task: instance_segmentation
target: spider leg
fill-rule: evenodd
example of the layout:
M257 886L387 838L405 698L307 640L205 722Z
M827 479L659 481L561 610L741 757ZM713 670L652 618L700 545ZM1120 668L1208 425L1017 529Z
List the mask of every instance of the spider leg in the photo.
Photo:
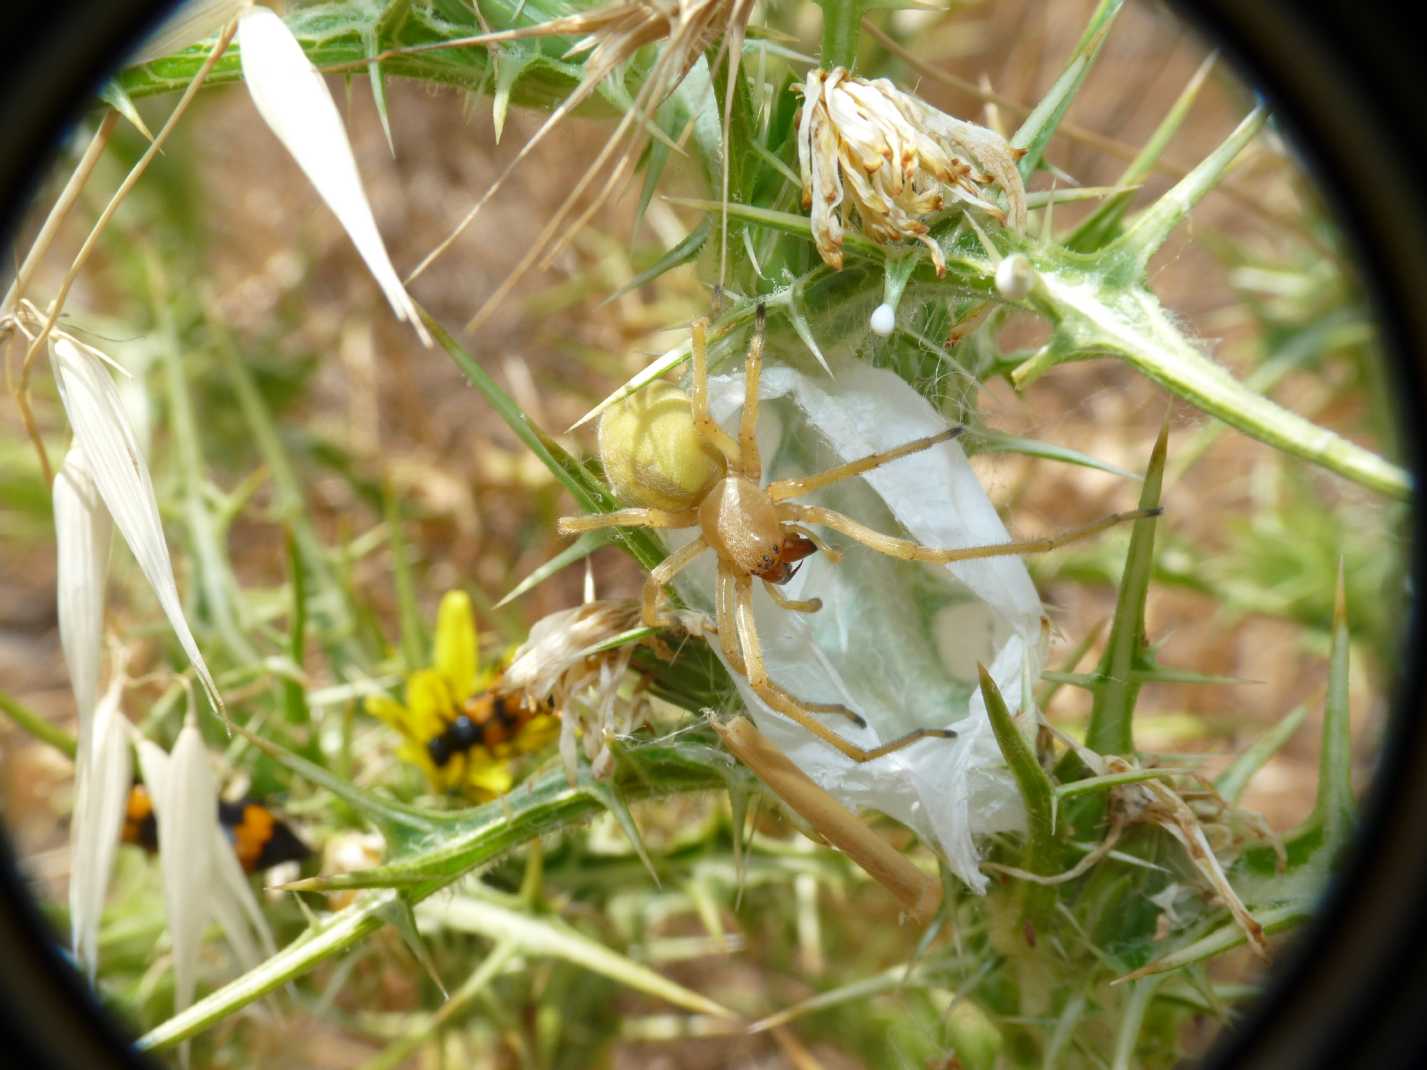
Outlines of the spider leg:
M594 514L558 518L557 529L560 534L567 535L591 531L611 527L659 528L680 528L698 526L698 515L696 509L675 512L648 508L626 508L603 514Z
M942 549L927 547L913 540L894 537L873 530L838 512L823 508L785 503L777 507L779 518L783 520L807 521L828 527L878 552L898 559L945 563L974 559L1042 553L1068 543L1086 538L1120 523L1158 516L1163 510L1159 508L1144 509L1114 514L1092 523L1039 539L962 548Z
M737 672L746 677L748 673L737 637L734 608L735 604L735 583L733 574L724 562L720 559L716 584L716 626L721 649L728 664Z
M925 738L955 738L956 732L945 729L918 729L871 749L860 748L812 717L812 713L836 713L847 717L859 726L865 726L865 720L847 707L836 704L809 703L796 698L767 677L752 611L751 580L720 569L720 637L733 634L732 621L725 621L730 612L736 612L738 639L746 657L747 669L743 673L757 694L771 707L854 761L861 763L886 755ZM743 665L744 657L737 661L729 655L725 640L725 653L731 664ZM727 600L730 594L734 600L731 610Z
M939 433L914 440L889 450L872 454L809 476L775 481L768 485L767 493L774 502L795 498L829 485L867 472L900 458L929 448L957 437L965 431L964 426L955 426Z
M692 323L691 346L693 363L691 404L696 432L703 441L721 454L728 465L737 466L741 462L739 445L713 420L708 408L708 364L706 340L707 320L701 318Z
M775 585L763 580L765 589L772 600L784 610L795 612L810 613L816 612L821 609L822 605L821 599L817 598L806 600L795 600L787 598L779 591Z
M642 595L642 622L646 627L657 628L673 623L671 619L662 617L659 612L659 601L664 587L681 571L693 562L709 546L701 535L671 554L652 570L644 585Z
M750 677L740 646L743 642L739 631L744 625L737 615L740 578L736 572L728 571L726 582L721 585L720 593L724 601L720 601L720 610L725 611L728 622L727 629L720 628L720 636L729 636L723 647L725 655L744 677ZM796 698L770 679L766 686L781 695L789 702L809 713L834 714L846 717L859 727L865 725L865 719L844 705L835 703L816 703ZM772 586L764 583L778 605L793 611L814 612L822 606L817 598L806 603L786 600ZM761 646L753 631L753 648L758 651L761 664ZM751 608L751 579L742 577L748 589ZM750 616L748 628L754 627Z
M740 453L739 468L744 477L758 483L762 477L762 464L756 437L759 397L759 393L766 326L766 309L761 303L757 306L754 332L745 363L745 396L741 414L738 444Z
M863 727L865 720L844 706L832 704L808 703L793 696L767 677L752 612L751 583L736 581L736 592L739 636L750 670L748 679L755 692L774 709L859 764L884 756L925 738L955 738L956 732L946 729L920 728L870 750L857 746L812 717L811 713L840 713Z

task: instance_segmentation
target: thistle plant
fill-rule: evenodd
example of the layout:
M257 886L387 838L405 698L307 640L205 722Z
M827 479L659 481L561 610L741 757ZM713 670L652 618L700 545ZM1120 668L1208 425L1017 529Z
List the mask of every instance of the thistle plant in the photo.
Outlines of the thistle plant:
M920 59L907 27L957 31L960 21L851 0L821 0L821 41L802 40L804 6L724 0L310 0L282 12L223 0L192 4L105 87L94 129L0 308L17 420L0 469L31 547L52 523L59 625L78 738L7 693L0 702L22 731L75 758L68 908L50 907L101 994L141 1026L140 1049L250 1062L302 1035L358 1037L376 1068L440 1050L477 1065L594 1066L620 1045L706 1046L727 1062L774 1053L803 1066L820 1051L871 1066L1172 1066L1195 1046L1194 1021L1231 1022L1285 934L1309 917L1356 820L1350 706L1377 715L1403 586L1390 541L1412 498L1372 359L1372 325L1330 227L1307 196L1291 220L1241 174L1284 185L1267 112L1230 90L1237 113L1192 167L1167 162L1217 72L1211 57L1136 144L1089 135L1068 117L1112 62L1123 0L1098 1L1039 100L971 82L977 115L942 105L947 65ZM934 548L994 545L1134 507L1132 521L1045 556L927 563L878 557L814 524L766 600L729 614L709 569L685 571L654 626L632 598L645 574L684 550L653 525L556 534L557 515L680 509L722 469L703 444L744 434L773 480L798 480L891 450L897 458L816 491L807 509ZM242 222L185 215L184 130L220 120L194 103L238 82L331 214L340 287L276 281L302 242L283 247L231 295L210 269L242 246ZM443 197L437 239L416 248L376 191L423 148L401 119L440 105L404 83L451 89L490 114L493 139L532 132L488 183ZM212 820L216 794L269 797L327 857L251 885ZM1172 627L1197 615L1220 629L1288 628L1298 683L1284 709L1268 709L1219 647L1182 662ZM1162 294L1162 270L1190 224L1219 258L1234 301L1222 349ZM921 732L914 744L857 764L764 704L722 619L760 635L770 677L868 749ZM1265 765L1301 757L1311 715L1318 740L1311 813L1267 820L1241 803ZM493 216L556 160L567 180L519 249L474 248ZM124 796L137 773L157 804L159 861L116 846ZM1246 469L1251 516L1214 526L1212 465L1226 447ZM1108 458L1095 420L1046 417L1046 399L1137 414ZM1081 185L1069 147L1086 143L1126 164L1110 185ZM1203 212L1217 202L1268 220L1274 241L1228 233ZM766 327L759 421L746 427L746 354ZM477 293L463 279L488 256L511 270ZM503 338L494 311L556 326ZM389 429L421 383L432 384L400 439ZM369 94L380 137L348 144ZM104 181L118 190L89 223L77 219ZM1004 507L1008 483L1052 520ZM1264 726L1248 741L1223 731L1243 715ZM600 134L574 165L565 144ZM113 526L135 559L109 553Z

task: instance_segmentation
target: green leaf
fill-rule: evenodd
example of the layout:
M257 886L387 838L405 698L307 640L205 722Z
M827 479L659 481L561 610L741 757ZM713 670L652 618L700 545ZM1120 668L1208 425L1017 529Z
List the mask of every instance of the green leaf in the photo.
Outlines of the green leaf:
M1107 35L1111 23L1123 5L1124 0L1102 0L1092 14L1067 66L1052 87L1031 112L1010 140L1011 146L1027 150L1019 162L1022 177L1028 179L1040 165L1046 147L1080 89Z
M927 983L924 978L943 965L941 961L931 959L919 962L914 960L896 964L875 975L850 982L813 995L750 1025L747 1032L754 1034L778 1028L809 1014L855 1002L862 1003L884 993L907 987Z
M134 1042L139 1051L159 1050L173 1046L218 1023L234 1012L309 971L323 961L348 949L384 924L383 916L400 894L394 890L366 894L352 905L311 926L297 939L253 969L211 993L149 1031ZM425 893L433 892L441 885L432 885Z
M1182 124L1217 58L1217 54L1210 54L1196 71L1170 110L1120 178L1120 185L1136 188L1150 173L1166 147ZM1134 195L1132 189L1111 196L1079 225L1065 241L1066 247L1081 252L1091 252L1108 243L1115 235Z
M800 286L795 284L790 291L790 299L786 310L790 322L799 338L811 353L825 372L831 377L831 370L813 332L811 324L806 316L804 303L800 299Z
M500 418L570 492L586 511L605 513L618 508L618 503L610 491L596 480L548 434L536 425L484 370L429 313L417 305L418 311L433 337L463 372L470 383L482 393ZM665 552L653 533L638 529L618 529L613 538L646 568L651 569L663 559Z
M562 767L523 785L519 791L481 807L440 817L444 826L425 849L409 854L410 864L428 874L422 881L363 892L354 904L320 922L274 956L148 1032L136 1042L143 1051L172 1046L225 1019L235 1011L347 949L382 926L384 918L398 895L416 904L478 866L539 836L585 822L599 810L600 803L581 788L569 788ZM617 767L614 780L627 797L638 798L706 791L745 781L750 775L733 765L726 753L708 742L708 736L683 731L674 739L645 744L635 749L646 777L632 777ZM359 806L370 807L371 801L355 788L264 739L253 742L293 770ZM393 820L411 820L412 808L389 806Z
M1374 490L1406 500L1411 497L1411 480L1404 469L1254 392L1189 342L1152 294L1136 286L1126 288L1086 286L1082 259L1080 268L1037 261L1047 308L1057 320L1058 332L1043 352L1019 365L1012 374L1013 385L1022 390L1056 362L1112 354L1198 408L1289 455L1306 459Z
M508 941L528 956L559 958L606 977L619 984L696 1013L734 1020L737 1015L726 1007L669 979L590 938L560 919L534 916L491 897L461 896L432 902L422 909L422 919L456 930L480 934L495 940Z
M654 263L600 302L602 307L651 282L673 269L693 260L706 243L711 233L712 219L706 216L679 242L665 253Z
M586 791L590 794L615 818L657 888L660 884L659 876L628 805L622 795L611 785L595 780L589 780L586 784Z
M444 998L449 998L449 993L440 977L428 946L418 930L416 919L411 902L399 895L383 907L382 918L396 929L402 940Z
M1141 660L1145 645L1144 608L1153 569L1156 518L1135 521L1104 656L1097 670L1098 678L1087 736L1087 746L1098 753L1128 755L1133 752L1132 718L1140 684L1132 678L1133 669L1144 667ZM1147 468L1139 502L1141 509L1153 509L1160 505L1162 479L1167 450L1168 424L1167 419L1157 439Z
M1233 803L1237 801L1252 778L1266 763L1296 732L1306 719L1308 708L1301 706L1292 711L1245 750L1215 779L1215 787L1226 801Z
M1109 790L1122 785L1169 778L1180 774L1176 769L1152 768L1130 770L1125 772L1100 775L1058 785L1054 789L1056 800L1060 802L1082 795Z
M297 538L290 527L284 536L289 576L289 588L291 596L288 625L288 657L300 673L305 667L308 614L308 583ZM311 712L303 685L299 680L285 676L282 681L282 699L284 713L288 723L306 733L306 758L315 759L320 757L318 740L311 730Z
M1135 1057L1135 1050L1143 1028L1149 1005L1160 983L1158 978L1139 980L1133 983L1129 995L1121 1011L1120 1020L1116 1033L1111 1070L1134 1070L1139 1064Z
M378 1055L361 1066L359 1070L394 1070L426 1040L433 1035L445 1024L467 1008L505 968L519 949L510 940L500 940L464 982L455 990L441 1007L420 1023L407 1027L400 1038L392 1043Z
M1225 686L1235 686L1256 682L1234 677L1198 673L1193 671L1160 666L1156 664L1147 664L1142 667L1130 670L1126 678L1138 687L1146 683L1168 683ZM1079 673L1044 671L1041 678L1058 684L1066 684L1093 690L1103 681L1101 672Z
M1182 947L1111 983L1116 985L1213 959L1227 951L1244 943L1246 939L1243 929L1232 920L1214 929L1205 936ZM1255 912L1255 917L1267 935L1295 927L1312 916L1316 899L1293 903L1268 910Z
M380 50L375 33L369 32L364 35L364 41L370 57L368 64L368 75L374 103L384 135L393 158L396 154L390 121L385 82L385 77L381 64L375 57Z
M535 569L492 607L499 610L568 566L589 556L596 550L608 544L613 537L607 529L583 533L572 543L549 560Z
M1029 438L1020 437L985 429L972 429L965 434L964 441L975 453L988 453L1011 452L1048 460L1052 460L1101 471L1139 481L1142 477L1138 474L1070 448Z
M758 224L782 232L806 238L810 243L813 237L809 216L744 204L732 203L727 206L730 218ZM880 262L886 258L886 252L874 242L853 231L844 234L843 248L847 252L864 259ZM724 208L720 202L704 199L668 197L669 203L717 214Z
M1229 166L1242 150L1261 130L1267 119L1267 112L1262 108L1257 108L1247 116L1222 144L1179 182L1136 218L1132 226L1108 248L1116 250L1125 250L1132 254L1140 275L1144 273L1148 261L1199 200L1219 183Z
M1061 671L1044 671L1041 676L1049 685L1041 690L1036 696L1037 706L1044 711L1065 681L1064 677L1074 675L1074 670L1084 656L1095 644L1108 621L1103 619L1096 623L1066 657Z
M648 207L657 189L672 150L667 138L671 132L677 137L677 132L674 128L678 120L678 106L676 101L666 99L657 110L652 123L665 133L665 139L650 139L644 162L645 174L631 232L636 234L644 218Z
M380 827L389 840L399 843L417 836L427 835L452 820L452 815L408 806L378 797L357 787L323 767L240 725L235 725L235 730L257 748L294 773L316 786L324 788L366 815Z
M998 745L1015 780L1026 811L1028 831L1024 847L1022 868L1037 874L1047 875L1058 871L1059 853L1054 833L1055 819L1055 788L1009 711L995 682L983 664L978 664L980 688ZM1055 901L1055 890L1050 886L1027 884L1025 891L1026 912L1031 918L1042 919L1049 913Z

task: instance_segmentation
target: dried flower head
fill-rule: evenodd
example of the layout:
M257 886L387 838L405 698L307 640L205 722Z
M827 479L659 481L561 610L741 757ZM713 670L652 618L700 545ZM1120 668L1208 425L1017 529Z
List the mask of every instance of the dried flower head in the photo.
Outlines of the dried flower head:
M946 268L940 246L929 235L923 217L959 203L979 210L1020 231L1025 225L1025 192L1015 161L1023 154L991 130L956 119L897 89L890 81L858 79L841 68L811 71L800 90L804 100L797 139L805 209L810 209L815 242L825 264L841 269L843 228L854 221L865 236L882 244L911 238L926 243L939 274ZM1007 198L1004 210L992 198L992 187L999 187Z
M628 734L639 721L643 704L620 697L620 690L636 645L628 642L607 650L593 650L605 642L640 625L640 606L632 600L591 600L579 606L547 615L531 628L527 641L518 648L504 676L503 686L522 693L529 701L548 703L561 711L560 751L570 782L574 783L577 760L575 749L577 730L583 734L585 752L597 777L607 774L614 759L607 742L608 736Z

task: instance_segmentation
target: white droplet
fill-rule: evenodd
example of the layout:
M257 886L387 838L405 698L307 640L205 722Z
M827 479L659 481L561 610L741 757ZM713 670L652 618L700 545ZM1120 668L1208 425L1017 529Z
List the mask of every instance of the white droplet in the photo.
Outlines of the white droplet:
M1037 280L1037 274L1027 258L1022 253L1014 253L1001 260L997 267L995 275L995 285L1000 296L1009 301L1023 300L1029 293Z
M889 304L883 303L876 308L871 315L869 323L870 329L879 336L885 337L891 335L895 327L896 316L893 307Z

